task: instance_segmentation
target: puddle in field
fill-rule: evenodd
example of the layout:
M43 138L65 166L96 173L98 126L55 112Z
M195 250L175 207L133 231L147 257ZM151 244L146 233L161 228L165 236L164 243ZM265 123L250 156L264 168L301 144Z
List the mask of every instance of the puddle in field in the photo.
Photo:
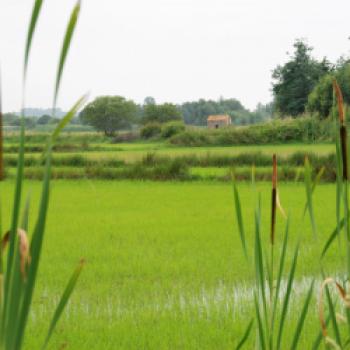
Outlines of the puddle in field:
M152 314L170 313L175 315L190 314L207 318L213 315L220 313L220 315L229 314L231 318L236 316L241 317L243 312L249 312L253 309L254 293L255 286L241 283L236 285L229 286L224 283L220 283L216 288L208 289L203 289L198 293L176 293L144 301L129 299L124 301L117 296L104 299L84 301L69 303L66 308L64 317L68 318L75 314L81 314L90 315L111 319L116 319L139 314L143 313ZM304 299L314 279L313 277L304 277L293 284L291 296L291 307L300 305ZM49 313L52 313L52 305L57 305L58 301L58 296L54 301L50 299L49 307L47 302L39 303L39 305L35 305L32 315L33 319L44 317ZM280 294L280 303L283 299L287 288L287 280L284 280L281 285ZM317 279L314 286L314 295L318 297L319 292L322 281ZM336 279L341 282L341 276Z

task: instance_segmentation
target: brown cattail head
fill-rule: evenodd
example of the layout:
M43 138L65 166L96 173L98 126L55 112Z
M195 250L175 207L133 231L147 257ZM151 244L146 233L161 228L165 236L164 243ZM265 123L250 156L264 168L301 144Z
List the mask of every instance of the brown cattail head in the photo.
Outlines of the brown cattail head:
M277 197L277 159L276 154L273 154L273 159L272 180L272 195L271 216L271 235L270 240L272 245L274 244L275 238L275 227L276 217Z
M333 81L333 88L335 92L337 100L338 110L339 116L339 120L340 124L344 124L344 119L345 121L344 114L344 109L343 96L340 88L338 83L337 82L335 78Z
M273 154L273 163L272 180L272 188L276 189L277 187L277 159L276 154Z

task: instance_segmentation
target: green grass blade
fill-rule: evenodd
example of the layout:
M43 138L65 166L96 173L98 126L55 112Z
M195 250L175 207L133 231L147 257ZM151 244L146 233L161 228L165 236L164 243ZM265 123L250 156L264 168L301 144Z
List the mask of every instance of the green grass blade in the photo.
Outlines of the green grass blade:
M307 294L304 304L297 326L292 343L290 349L293 350L297 349L297 347L300 337L303 327L306 316L307 315L313 291L314 285L314 281L313 281Z
M345 220L343 217L342 221L341 219L338 225L337 223L337 226L333 231L329 237L323 249L321 254L321 258L324 258L325 255L332 244L339 234L342 228L343 228L345 224Z
M254 320L251 320L248 325L243 336L239 342L236 348L234 349L238 350L242 348L249 338L251 331L253 326Z
M323 339L323 336L322 331L320 331L315 340L312 347L312 350L318 350L320 346ZM330 321L330 316L328 315L326 319L326 324L328 327L328 325Z
M1 316L1 336L0 338L4 336L4 332L8 333L6 330L9 318L9 311L13 304L13 298L14 294L13 290L14 286L12 282L15 278L14 268L16 260L17 234L18 223L21 203L23 179L24 165L24 121L22 117L21 122L20 147L19 151L15 192L10 233L9 248L4 280L4 304L3 312ZM13 328L9 331L12 332Z
M29 220L30 202L30 195L28 195L27 198L26 202L22 216L22 220L21 227L23 229L27 232L28 230Z
M322 167L319 172L318 172L314 181L312 185L311 191L311 195L313 195L314 191L315 191L316 187L320 181L323 174L325 170L325 167ZM303 218L306 214L308 206L306 202L304 209L303 216Z
M261 239L260 235L261 235L260 206L260 197L259 199L259 205L256 210L255 217L255 267L256 275L257 289L260 293L262 299L264 314L265 321L267 322L268 317L267 314L266 288L265 279L263 253Z
M248 254L246 244L246 240L244 226L242 215L240 198L239 195L236 183L234 180L233 185L234 199L237 222L241 241L242 247L246 258L248 258Z
M260 343L260 347L262 350L266 350L265 341L264 329L263 324L261 314L258 301L258 297L255 292L254 298L256 315L258 326L258 331L259 337L258 335L258 340Z
M82 260L72 275L69 281L56 309L49 328L47 336L45 340L45 342L42 348L44 350L47 346L54 330L59 319L72 293L74 289L80 275L83 267L84 265L84 261Z
M304 174L305 180L305 185L307 201L307 207L308 209L314 237L318 236L317 235L316 223L314 214L312 196L311 175L311 167L309 162L307 158L305 160L305 170Z
M34 34L37 23L42 6L43 2L43 0L35 0L34 5L32 11L30 22L28 29L26 44L25 48L24 67L24 81L25 79L28 66L30 51Z
M46 160L45 173L43 183L40 205L38 217L34 231L30 250L31 260L26 287L18 324L15 348L20 349L22 344L30 307L31 306L33 293L36 282L38 268L46 223L46 219L49 201L49 194L51 170L51 146Z
M56 77L55 89L54 94L54 101L53 105L56 106L57 99L60 85L63 71L65 63L68 53L71 42L77 22L79 15L81 5L81 1L79 0L74 7L69 20L66 30L62 46Z
M287 250L289 233L290 221L290 217L288 216L285 229L285 233L281 252L279 264L279 269L277 277L275 294L274 297L272 313L272 317L271 328L273 329L277 309L277 305L279 296L280 289L283 276L283 272L285 263L286 255Z
M53 144L63 129L71 120L77 113L82 106L86 103L88 96L89 95L84 95L79 99L69 111L60 121L53 132L51 137L52 143Z
M338 325L335 309L333 302L328 286L325 286L326 295L327 299L328 308L329 310L330 320L332 324L336 341L339 346L341 346L342 342L340 332Z
M277 349L281 349L282 333L283 335L284 325L288 310L290 300L291 292L294 280L295 272L296 269L299 250L299 246L298 244L295 250L295 251L291 269L289 275L286 292L283 304L282 309L281 317L279 327L277 342Z

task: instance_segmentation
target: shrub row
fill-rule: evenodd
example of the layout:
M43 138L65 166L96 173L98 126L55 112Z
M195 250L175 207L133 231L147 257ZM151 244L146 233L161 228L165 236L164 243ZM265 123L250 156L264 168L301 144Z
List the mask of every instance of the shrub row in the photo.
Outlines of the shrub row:
M91 166L120 167L125 165L125 162L123 160L115 159L108 159L96 160L87 158L81 155L71 155L73 156L61 157L52 157L52 165L57 167L62 166L80 167ZM24 162L25 167L35 167L39 166L42 162L41 158L35 157L29 156L31 157L25 157ZM5 166L13 167L17 166L18 159L16 157L6 156L5 155L4 160Z
M140 161L134 164L148 167L163 166L167 166L175 161L189 167L229 167L250 166L254 164L257 167L271 166L271 156L263 153L244 153L236 155L217 155L208 153L203 156L195 155L187 155L174 157L158 155L155 153L147 153ZM100 159L93 159L80 155L60 156L53 157L52 162L53 166L92 167L124 167L126 164L124 160L114 158ZM303 166L306 156L313 167L319 169L323 167L334 169L336 163L335 154L319 155L312 153L296 152L287 156L279 157L278 161L281 166ZM40 166L40 157L25 157L25 167ZM12 167L17 166L17 157L5 156L4 161L6 166Z
M271 166L271 156L260 152L254 153L243 153L235 155L219 155L208 153L204 156L194 154L181 156L174 158L162 155L158 155L155 153L149 153L144 156L141 162L145 165L150 166L154 166L158 164L166 163L173 159L177 159L189 166L196 167L227 167L250 166L254 164L256 167ZM318 168L324 166L328 168L335 168L336 160L335 154L318 155L314 153L296 152L289 155L279 157L278 161L280 165L293 166L303 166L305 161L305 157L307 157L313 167Z
M140 136L145 139L156 138L160 138L167 139L173 137L173 136L178 134L184 132L186 128L184 123L179 121L173 121L163 124L162 124L154 122L153 123L149 123L142 127L140 131Z
M185 131L172 136L169 141L172 144L180 146L195 146L218 145L238 145L261 144L274 144L290 142L309 142L331 140L333 133L332 123L328 120L320 121L310 117L285 120L278 120L258 125L254 125L241 127L232 127L214 130L210 129L194 129Z
M77 144L90 143L103 143L111 141L105 136L101 133L93 132L66 132L60 134L57 140L57 144L64 143L68 143L72 144L79 143ZM46 133L44 132L40 133L26 133L25 138L25 144L36 143L46 144L50 133ZM10 132L4 134L4 139L6 143L19 143L19 132Z
M182 163L176 160L175 160L166 164L157 165L156 167L147 167L137 164L120 168L110 168L99 166L88 167L84 169L79 168L65 169L53 169L52 174L52 178L57 179L79 179L83 178L106 179L124 179L147 180L163 181L168 180L190 180L191 178L188 167ZM43 175L43 169L35 167L36 168L25 168L25 177L29 179L42 179Z
M168 181L167 180L187 181L202 180L231 181L232 177L232 171L228 169L226 175L207 175L193 174L185 167L179 163L175 162L165 166L158 166L154 168L144 167L139 164L123 168L90 167L84 168L73 168L69 169L59 168L52 169L52 179L83 179L81 178L92 179L121 180L123 179L138 180ZM304 173L302 168L288 167L280 167L278 177L279 181L304 181ZM271 181L271 168L259 169L253 173L255 181ZM249 169L237 169L234 171L236 180L241 181L252 181L252 171ZM42 179L43 175L43 168L25 168L25 177L29 179ZM322 176L321 181L326 182L334 182L336 177L334 170L326 170ZM317 169L314 169L314 177L317 173Z

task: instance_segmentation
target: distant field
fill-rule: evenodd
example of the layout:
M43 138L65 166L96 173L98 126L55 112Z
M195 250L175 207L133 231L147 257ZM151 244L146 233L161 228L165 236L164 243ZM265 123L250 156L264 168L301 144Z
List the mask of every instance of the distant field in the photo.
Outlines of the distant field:
M231 185L211 182L180 183L176 182L157 183L152 182L65 180L53 182L53 186L44 251L34 309L26 343L26 350L38 348L46 331L47 322L64 284L77 261L83 256L88 262L76 290L53 339L52 349L57 349L66 341L69 349L132 349L233 349L252 312L251 285L252 276L244 261L235 221ZM305 191L303 185L288 184L279 186L282 206L292 215L291 240L295 245L300 236L302 243L297 276L300 284L294 296L295 308L287 323L295 323L299 305L298 298L304 294L303 286L312 275L319 279L320 271L318 256L327 236L335 226L334 212L335 192L334 185L322 185L317 188L315 194L316 211L319 234L317 241L313 238L307 217L302 220ZM262 183L255 188L248 184L241 184L240 189L249 247L251 247L254 227L253 213L258 193L262 195L263 219L263 241L267 240L269 231L270 185ZM306 349L319 330L316 309L312 306L302 338L304 342L299 349ZM8 181L1 184L3 227L8 228L10 207L6 206L13 194L13 182ZM30 192L33 204L31 211L31 226L33 226L40 183L26 181L25 192ZM337 270L337 249L333 249L324 264L327 274ZM285 220L278 214L277 242L279 248ZM292 252L288 252L288 262L291 258Z

